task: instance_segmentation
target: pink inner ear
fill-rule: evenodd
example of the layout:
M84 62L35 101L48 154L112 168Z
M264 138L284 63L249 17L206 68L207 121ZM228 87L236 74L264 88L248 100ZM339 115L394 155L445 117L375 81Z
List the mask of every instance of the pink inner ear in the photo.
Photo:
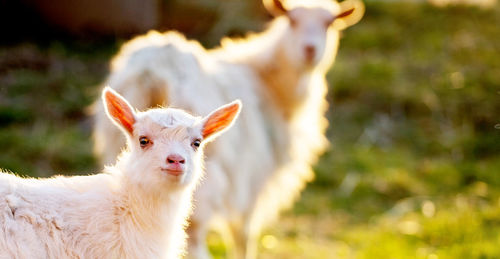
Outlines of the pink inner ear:
M204 125L202 133L203 138L206 138L224 129L230 125L238 113L240 104L236 103L220 109L211 114Z
M273 0L273 5L274 3L275 8L281 12L286 13L287 11L284 7L281 1L279 0Z
M342 18L348 16L353 13L355 9L353 8L351 9L350 9L336 16L336 18Z
M133 134L133 124L135 123L135 119L132 111L130 107L124 100L119 97L115 95L110 91L106 91L105 95L107 107L109 113L113 118L116 121L121 125L131 134Z

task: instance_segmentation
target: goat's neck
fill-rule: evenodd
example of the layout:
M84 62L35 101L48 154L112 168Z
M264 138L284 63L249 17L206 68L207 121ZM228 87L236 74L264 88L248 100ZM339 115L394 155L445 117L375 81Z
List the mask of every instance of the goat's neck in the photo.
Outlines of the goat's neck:
M140 232L145 239L159 240L163 240L165 234L173 232L173 228L183 228L182 218L186 215L178 212L183 209L183 203L189 203L189 192L182 190L168 191L168 193L157 193L143 187L132 184L125 178L122 186L121 195L121 199L122 204L115 204L116 213L122 217L120 221L124 224L123 228L130 228L129 231Z
M277 45L268 62L262 63L257 67L257 72L264 83L264 89L274 103L281 112L285 119L290 119L296 109L299 109L300 107L308 97L307 86L314 71L294 66L288 59L282 48Z

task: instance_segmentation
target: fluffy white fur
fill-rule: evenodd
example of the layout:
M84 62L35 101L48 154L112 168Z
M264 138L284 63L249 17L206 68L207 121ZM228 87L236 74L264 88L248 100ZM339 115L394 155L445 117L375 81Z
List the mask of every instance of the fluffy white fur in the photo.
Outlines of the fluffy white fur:
M114 103L118 110L107 113L121 127L128 140L128 148L120 157L115 166L105 168L104 172L96 175L69 177L58 176L50 179L24 179L11 174L0 172L0 258L30 259L35 258L178 258L184 252L186 219L191 210L191 198L194 187L201 174L202 150L204 144L203 135L205 128L215 121L209 116L203 119L189 115L181 110L171 109L154 109L144 112L135 113L124 100L110 90L105 90L103 96L106 104ZM183 173L176 175L168 174L168 162L164 157L173 153L186 158L182 165L175 165L177 169L181 168ZM210 139L232 124L227 119L221 122L225 126L211 132ZM151 144L143 147L139 143L138 136L147 136ZM200 138L202 146L195 150L192 145L192 138ZM120 119L128 115L130 120L124 124ZM127 131L127 125L132 126L133 132ZM233 109L231 114L236 116L238 111Z
M112 62L112 71L106 83L128 98L133 104L142 108L167 104L182 108L195 113L205 112L231 99L240 98L245 106L233 130L222 139L218 140L207 150L206 179L195 192L195 209L189 229L189 255L194 258L209 258L205 242L205 236L210 220L217 216L227 223L234 241L234 256L253 258L255 250L255 242L263 225L272 221L280 210L291 205L307 182L313 178L311 166L328 144L324 134L327 124L324 114L327 108L325 74L333 62L337 51L339 30L358 21L363 13L363 4L351 0L340 5L330 1L306 1L307 7L299 1L291 2L285 7L277 0L264 3L276 17L265 31L240 40L224 39L219 49L205 50L198 42L186 40L183 36L175 32L158 33L154 31L126 43ZM96 111L95 142L96 152L102 156L104 163L111 163L121 147L120 135L109 124L101 111Z

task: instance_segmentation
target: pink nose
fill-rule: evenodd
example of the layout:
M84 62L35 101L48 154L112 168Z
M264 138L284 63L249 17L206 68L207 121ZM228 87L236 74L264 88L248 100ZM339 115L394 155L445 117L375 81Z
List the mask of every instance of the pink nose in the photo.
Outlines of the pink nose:
M167 157L167 164L184 164L185 162L185 158L177 154L172 154Z
M304 52L307 60L312 60L314 58L315 54L316 51L314 46L310 45L306 45L304 48Z

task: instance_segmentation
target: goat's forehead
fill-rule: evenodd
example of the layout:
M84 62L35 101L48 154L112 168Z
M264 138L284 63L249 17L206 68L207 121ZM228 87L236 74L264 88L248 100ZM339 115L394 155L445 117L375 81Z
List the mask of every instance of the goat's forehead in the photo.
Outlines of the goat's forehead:
M330 0L312 0L308 1L298 0L291 0L287 1L288 11L295 11L307 13L311 14L312 13L320 13L325 12L329 13L333 15L337 15L340 11L340 7L338 3Z
M294 18L304 23L308 21L316 21L323 22L323 19L330 18L328 17L332 17L338 12L332 12L323 8L310 8L298 7L300 8L295 8L289 11L288 14L289 16Z
M181 126L182 127L193 127L200 118L192 115L184 111L179 109L169 108L160 108L156 109L152 109L138 114L138 121L147 121L158 125L162 127L173 128Z

